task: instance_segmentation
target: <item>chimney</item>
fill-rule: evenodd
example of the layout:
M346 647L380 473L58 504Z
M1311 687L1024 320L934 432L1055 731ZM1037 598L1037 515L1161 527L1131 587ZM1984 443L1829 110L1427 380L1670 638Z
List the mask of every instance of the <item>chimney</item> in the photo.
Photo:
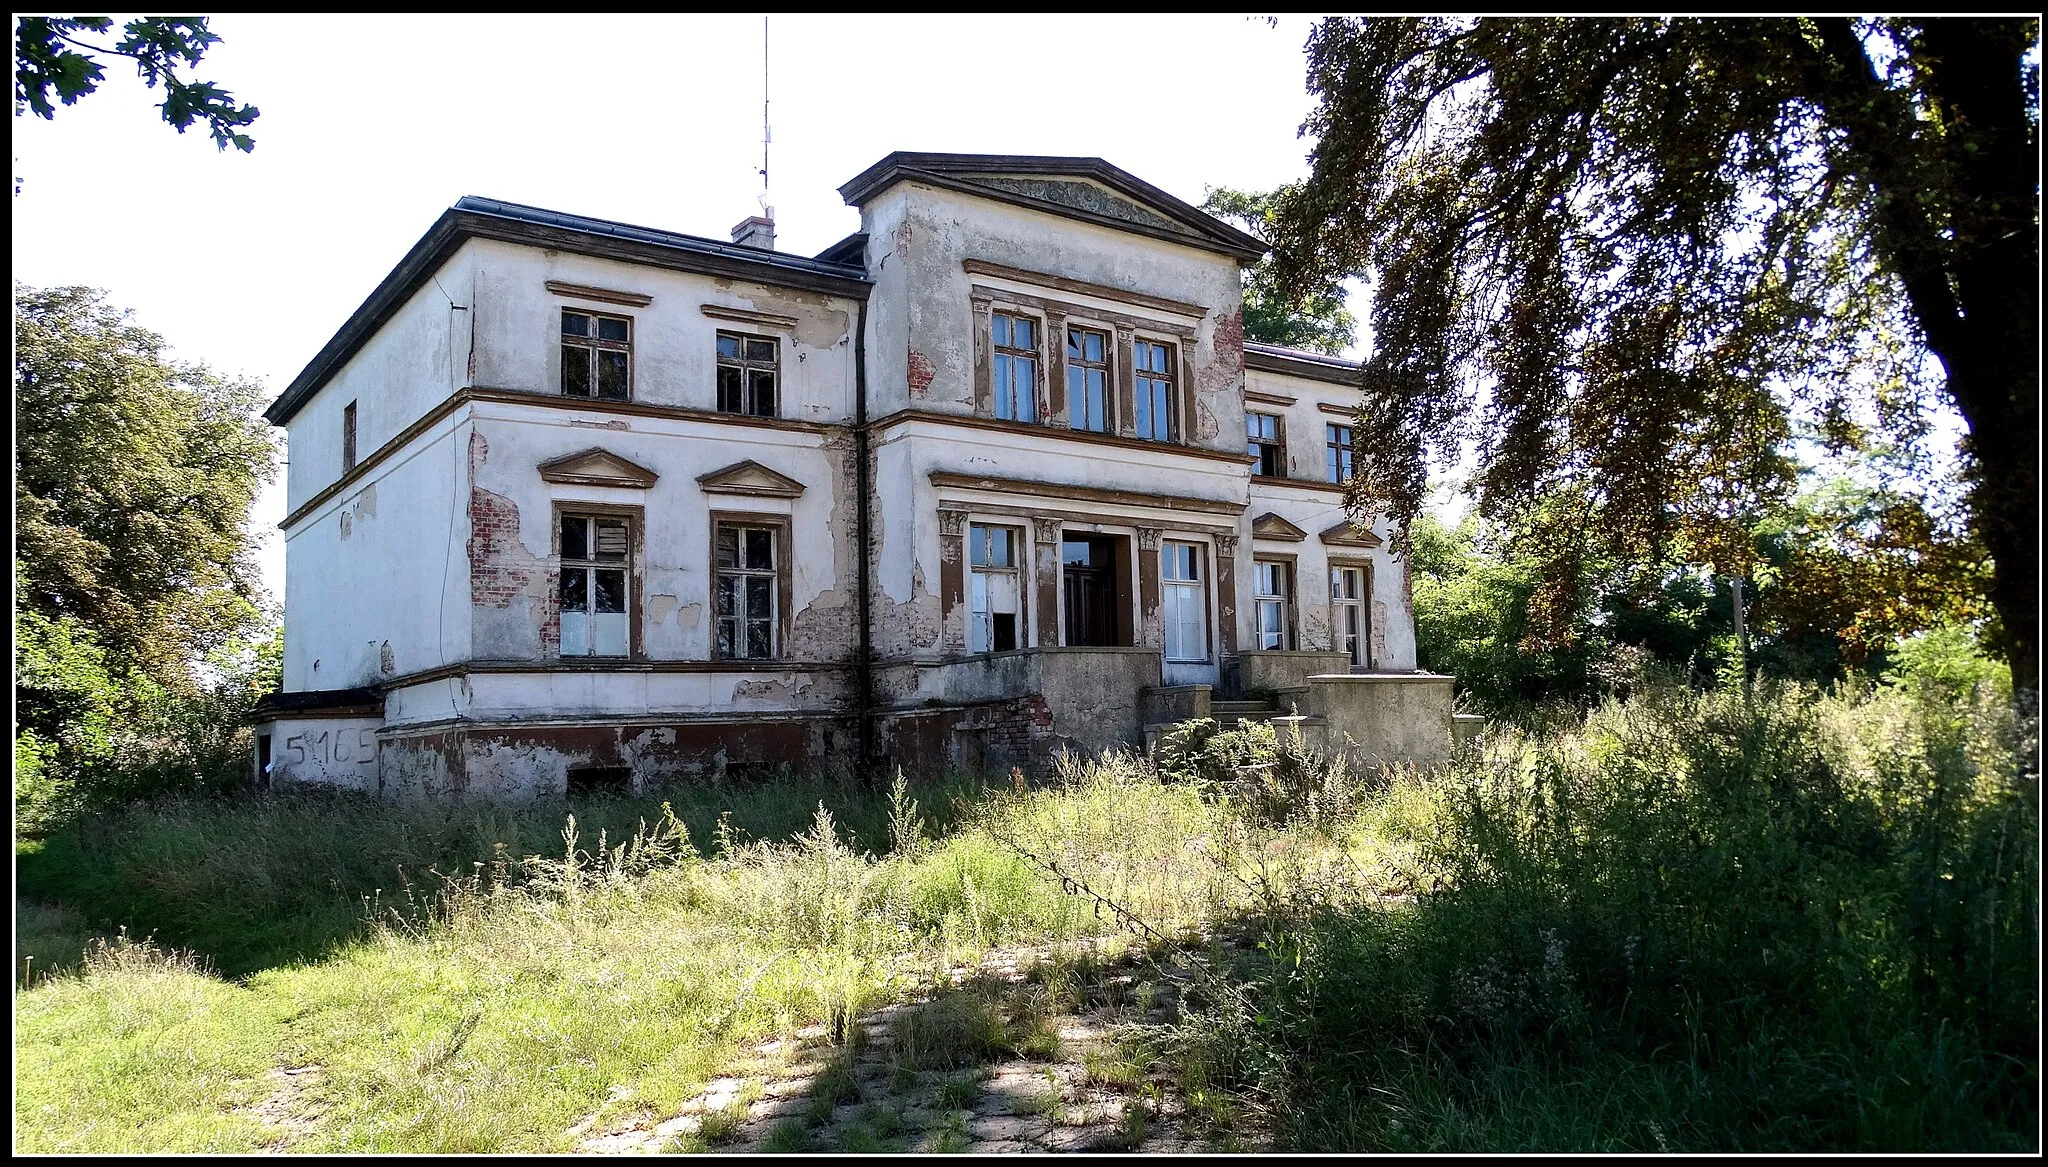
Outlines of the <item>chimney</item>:
M747 217L731 229L731 238L735 244L770 251L774 250L775 228L772 208L764 208L764 214Z

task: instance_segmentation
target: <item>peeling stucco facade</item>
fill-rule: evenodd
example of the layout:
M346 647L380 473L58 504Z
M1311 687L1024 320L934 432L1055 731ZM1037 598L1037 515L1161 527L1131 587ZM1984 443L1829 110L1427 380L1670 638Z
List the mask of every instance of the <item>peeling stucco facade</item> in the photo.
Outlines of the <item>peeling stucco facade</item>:
M406 794L521 797L597 778L628 783L894 761L914 770L1043 763L1056 751L1143 746L1151 690L1239 692L1258 649L1255 562L1286 563L1286 651L1389 677L1415 670L1406 576L1383 520L1354 529L1324 471L1324 431L1356 402L1348 366L1245 344L1238 274L1257 244L1095 160L893 155L842 189L862 213L862 232L814 260L478 200L458 202L270 411L289 440L285 691L303 707L323 691L374 691L383 716L353 728L347 763L309 764L303 729L287 765L283 715L263 724L273 776ZM728 651L720 639L720 525L769 531L775 544L772 652ZM622 526L630 544L616 569L627 599L600 656L575 599L565 621L565 515ZM566 393L585 350L562 338L566 312L617 321L627 394L612 401ZM719 388L721 335L773 341L774 411L741 413ZM1034 322L1027 417L993 406L992 314ZM1090 426L1069 389L1068 329L1099 337L1108 415ZM1247 408L1284 419L1286 473L1255 477L1244 441ZM1360 645L1338 657L1331 579L1335 568L1358 573ZM1151 433L1134 416L1134 348L1149 345L1162 387ZM993 528L1014 542L1011 574L993 585L965 542ZM1000 634L975 608L988 586L1015 589ZM357 464L342 465L339 416L357 406ZM1173 578L1177 553L1198 578ZM1077 546L1102 563L1075 567Z

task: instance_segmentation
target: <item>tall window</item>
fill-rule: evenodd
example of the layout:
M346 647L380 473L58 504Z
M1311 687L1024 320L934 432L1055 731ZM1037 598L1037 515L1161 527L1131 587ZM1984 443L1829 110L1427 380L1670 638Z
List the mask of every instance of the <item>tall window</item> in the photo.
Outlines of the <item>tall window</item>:
M1033 318L994 311L991 316L992 341L994 350L992 389L994 415L999 418L1028 422L1036 421L1037 322Z
M1174 436L1173 411L1172 348L1164 344L1140 340L1134 344L1134 407L1137 437L1171 442Z
M1291 648L1291 565L1283 561L1255 561L1254 572L1255 635L1257 648L1261 650L1283 650Z
M1071 326L1067 331L1067 393L1072 429L1104 432L1108 429L1107 414L1109 399L1108 337L1105 333Z
M563 310L561 328L562 394L572 396L624 401L629 395L630 319L569 310Z
M972 575L969 652L1010 651L1018 647L1020 590L1018 565L1019 531L1013 528L969 525L968 537Z
M1328 480L1333 483L1343 483L1352 476L1353 463L1352 427L1328 423L1326 427L1326 469Z
M1161 544L1163 596L1162 603L1164 617L1167 661L1206 661L1208 657L1206 626L1207 603L1203 585L1201 548L1196 544L1165 542Z
M764 417L777 417L778 342L774 339L719 332L717 338L718 407L720 411Z
M1247 413L1248 452L1257 459L1253 466L1253 475L1275 477L1283 476L1285 472L1280 437L1280 418L1274 415Z
M344 408L342 419L342 447L343 469L345 473L354 468L357 463L357 402L351 401Z
M630 531L624 518L564 514L560 520L560 605L561 652L563 656L629 656Z
M1367 666L1364 605L1364 570L1356 567L1332 567L1331 572L1332 621L1338 650L1347 654L1355 666Z
M778 625L779 581L776 528L768 526L720 523L715 534L717 581L717 657L728 659L774 659L778 654L777 633Z

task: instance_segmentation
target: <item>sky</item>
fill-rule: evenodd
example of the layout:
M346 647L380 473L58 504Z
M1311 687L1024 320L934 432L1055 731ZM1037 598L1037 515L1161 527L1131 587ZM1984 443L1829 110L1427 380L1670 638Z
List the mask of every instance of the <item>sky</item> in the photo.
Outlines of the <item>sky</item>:
M154 94L116 57L98 91L46 121L31 115L14 119L14 279L33 286L90 285L168 341L176 357L260 380L272 396L290 382L445 208L469 193L723 239L761 195L762 17L756 16L218 16L210 24L221 40L187 77L213 81L260 109L253 153L220 152L199 126L180 136L160 119ZM859 228L835 188L893 150L1098 156L1196 204L1210 185L1262 190L1306 176L1305 19L1228 16L904 17L783 15L770 19L771 189L780 250L811 255ZM251 515L271 596L283 595L282 482L262 495Z

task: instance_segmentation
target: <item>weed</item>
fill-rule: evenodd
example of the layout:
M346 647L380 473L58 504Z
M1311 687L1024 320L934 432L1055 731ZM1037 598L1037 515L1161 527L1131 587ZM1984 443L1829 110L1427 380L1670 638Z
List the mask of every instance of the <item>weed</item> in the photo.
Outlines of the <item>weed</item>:
M938 1107L947 1110L957 1110L971 1107L981 1092L980 1079L970 1076L956 1076L945 1079L940 1085L937 1095Z
M726 1143L734 1139L747 1118L748 1101L736 1100L719 1109L707 1111L701 1116L698 1132L705 1141L714 1145Z
M766 1153L793 1153L809 1150L811 1142L810 1132L801 1120L785 1119L774 1126L761 1144L761 1150Z
M956 1068L980 1064L1004 1047L1006 1034L1000 1013L995 1004L979 991L954 992L898 1015L894 1030L896 1054L900 1065L915 1070Z
M842 1049L821 1068L814 1078L810 1089L807 1115L812 1123L819 1124L829 1122L836 1107L860 1100L862 1091L852 1051Z

